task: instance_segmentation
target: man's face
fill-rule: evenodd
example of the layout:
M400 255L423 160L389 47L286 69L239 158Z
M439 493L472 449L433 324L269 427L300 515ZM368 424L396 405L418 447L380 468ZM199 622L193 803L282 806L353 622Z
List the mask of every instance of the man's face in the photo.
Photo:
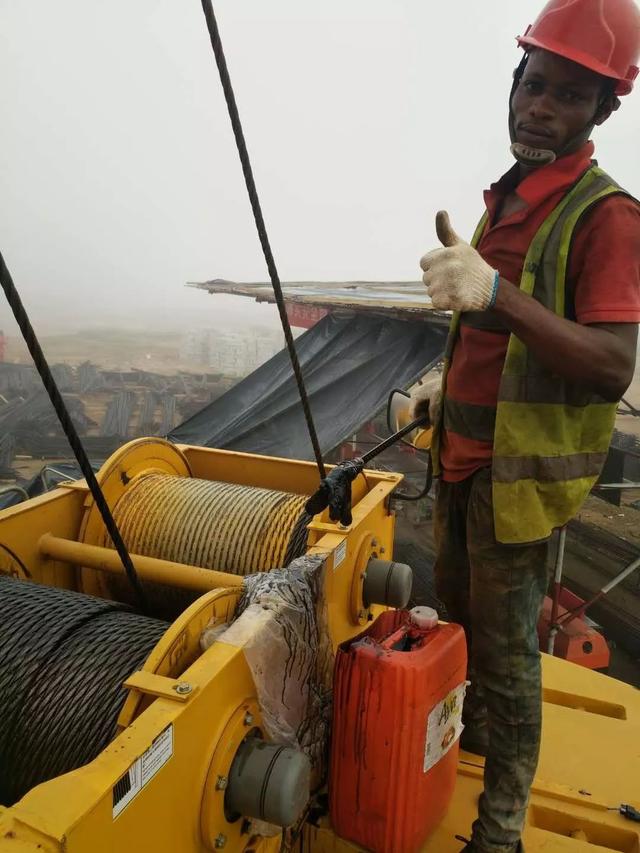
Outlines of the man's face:
M588 139L592 124L602 124L611 113L613 106L613 98L609 98L605 107L598 111L604 90L604 81L602 77L580 65L543 50L537 49L531 53L524 73L512 101L515 141L536 148L550 149L557 153L567 154L577 150ZM563 150L570 141L570 149Z

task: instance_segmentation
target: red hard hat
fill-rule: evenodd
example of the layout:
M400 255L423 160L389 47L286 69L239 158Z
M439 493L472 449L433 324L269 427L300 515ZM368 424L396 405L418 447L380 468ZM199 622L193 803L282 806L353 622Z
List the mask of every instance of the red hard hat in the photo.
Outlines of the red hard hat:
M550 0L533 25L529 26L524 35L516 39L521 47L537 47L559 55L588 68L600 74L617 80L616 95L626 95L633 89L633 82L638 73L637 65L640 54L640 12L634 0Z

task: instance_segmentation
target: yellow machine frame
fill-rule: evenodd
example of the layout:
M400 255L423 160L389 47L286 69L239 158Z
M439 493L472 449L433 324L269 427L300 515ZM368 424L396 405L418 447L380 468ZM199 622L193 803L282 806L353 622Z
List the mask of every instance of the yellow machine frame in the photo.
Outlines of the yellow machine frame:
M156 853L199 853L206 850L277 851L282 839L255 837L250 820L228 821L224 812L224 783L237 748L249 732L262 725L256 689L242 650L218 640L202 653L198 643L204 626L230 620L241 592L237 585L207 591L176 619L139 672L132 673L125 685L131 690L119 718L119 734L92 763L31 789L13 808L0 809L0 851L103 853L152 850ZM557 659L544 657L544 730L542 755L525 833L526 850L556 853L640 852L640 831L614 811L618 804L640 798L640 694L631 687ZM321 516L310 524L309 552L326 555L324 591L332 647L361 630L373 614L362 601L362 576L370 556L392 556L394 521L388 501L400 475L368 471L354 482L352 526L344 529ZM56 586L78 588L77 566L51 555L51 541L77 543L90 498L83 482L69 484L0 514L0 571ZM317 470L309 463L182 446L192 476L305 494L317 487ZM455 853L461 846L454 836L469 831L482 781L482 760L462 752L455 800L446 819L423 849L432 853ZM123 776L161 742L165 757L131 802L114 817L114 790ZM357 849L335 836L326 818L317 825L306 824L299 839L300 849L330 853ZM121 457L132 469L149 457L144 442L132 442ZM180 565L166 568L169 574L182 571Z
M218 641L201 653L198 640L207 624L229 621L240 594L237 577L158 561L167 571L165 579L180 585L188 572L197 571L218 586L229 581L228 587L207 591L173 622L141 671L132 674L125 684L131 690L119 719L120 734L91 764L34 788L15 807L0 810L0 849L20 849L58 851L199 851L207 849L260 850L278 849L279 841L253 838L249 821L227 822L223 807L224 791L216 781L225 777L237 748L252 728L261 728L255 686L241 650ZM327 608L327 623L333 647L362 629L377 610L365 606L362 597L363 574L370 557L392 553L394 518L388 508L388 499L401 476L370 471L354 483L353 524L343 529L319 515L310 525L308 553L326 555L324 597ZM66 484L52 492L8 510L0 517L1 571L56 586L78 588L77 568L56 558L64 554L75 562L94 553L77 543L92 502L84 482ZM184 446L180 448L194 477L308 494L317 487L317 468L308 463ZM113 791L120 778L170 728L173 754L121 813L113 817ZM176 449L159 440L130 442L116 454L115 469L126 479L146 468L167 469ZM114 476L106 495L111 504L119 477Z

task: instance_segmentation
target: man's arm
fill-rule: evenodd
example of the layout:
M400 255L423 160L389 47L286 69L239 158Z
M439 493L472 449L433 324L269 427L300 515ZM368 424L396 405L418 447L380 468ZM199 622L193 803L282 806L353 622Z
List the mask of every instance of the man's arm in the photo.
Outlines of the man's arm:
M638 333L638 325L634 323L621 323L582 325L558 316L508 281L501 278L493 310L509 330L519 338L543 365L558 375L588 387L610 402L618 401L629 387L634 374Z
M505 326L531 350L539 361L556 374L581 384L613 402L619 400L629 386L634 374L638 328L637 322L597 322L599 311L584 312L585 322L579 323L560 317L502 277L498 279L495 271L478 253L454 232L446 212L440 211L436 218L436 231L444 248L434 250L422 258L423 279L435 308L463 311L494 310ZM636 320L637 310L623 311L628 305L622 304L622 313L614 311L618 316ZM588 242L590 254L598 240L592 235ZM634 259L628 274L638 275ZM595 258L596 268L602 269L602 258ZM608 244L604 256L612 250ZM632 224L637 233L637 221Z

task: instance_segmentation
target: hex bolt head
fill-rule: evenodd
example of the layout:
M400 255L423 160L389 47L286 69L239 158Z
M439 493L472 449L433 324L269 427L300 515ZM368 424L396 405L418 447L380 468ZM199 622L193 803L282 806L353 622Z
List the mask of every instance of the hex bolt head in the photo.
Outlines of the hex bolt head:
M247 726L252 726L254 722L254 718L252 713L248 712L246 712L244 719L244 725Z
M192 686L187 682L180 682L172 687L175 692L180 695L187 695L192 692Z
M228 779L226 776L219 775L216 782L216 790L223 790L227 789Z
M214 845L216 849L220 849L224 848L227 842L227 838L223 833L219 833L215 840Z

